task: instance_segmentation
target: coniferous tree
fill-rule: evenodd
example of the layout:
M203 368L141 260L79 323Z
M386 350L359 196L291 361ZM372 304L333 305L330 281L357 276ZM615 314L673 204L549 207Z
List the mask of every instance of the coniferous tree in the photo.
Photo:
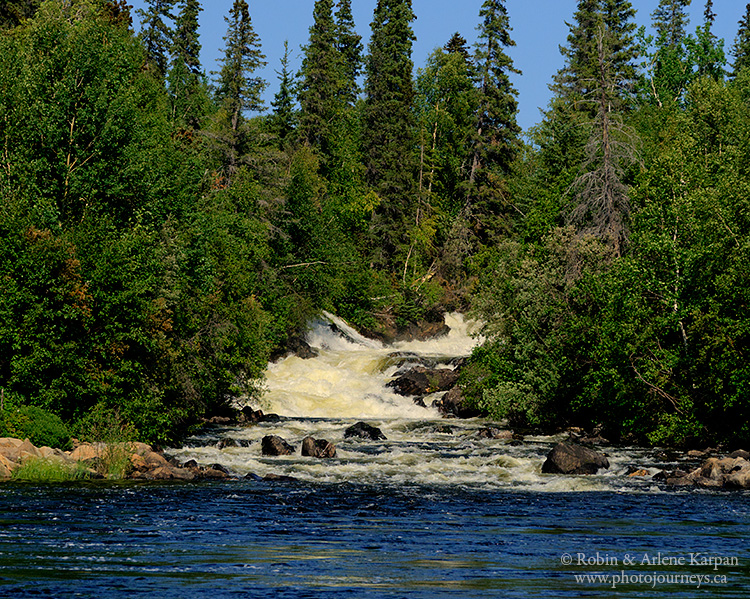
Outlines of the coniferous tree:
M310 145L321 150L324 160L328 153L331 134L331 126L340 105L339 91L342 86L341 58L337 48L336 26L333 17L333 0L316 0L314 7L314 22L310 29L310 39L306 47L300 75L301 79L298 92L301 110L299 127L301 138Z
M651 90L657 104L661 106L666 102L679 102L683 96L689 82L692 77L692 68L688 61L686 45L686 30L689 20L687 13L687 8L692 0L661 0L659 6L652 14L653 26L656 32L656 45Z
M271 105L273 109L273 113L270 118L271 127L273 131L279 139L283 147L294 131L295 130L296 118L294 107L295 102L293 74L291 72L289 66L289 47L288 40L284 41L284 54L281 60L281 71L276 71L279 79L279 89L274 96Z
M652 14L653 25L659 40L659 45L665 47L670 47L674 48L683 44L689 22L689 18L687 14L687 7L691 5L691 0L660 0L658 7Z
M203 93L202 73L200 59L200 53L201 47L198 32L198 15L203 10L198 0L185 0L176 20L173 49L173 60L167 79L167 86L173 101L173 117L185 124L195 128L198 124L204 110L203 104L207 96Z
M473 154L470 178L472 185L482 169L497 167L503 173L507 173L512 162L519 148L518 136L521 130L516 121L517 107L517 92L511 84L509 73L521 74L513 65L512 59L506 54L505 49L516 45L510 36L511 29L504 0L485 0L479 14L483 21L478 27L479 37L475 57L479 95L479 106L476 121L476 135L473 141Z
M739 27L737 35L731 50L734 61L732 71L732 77L736 78L742 71L750 66L750 3L747 3L745 14L738 23Z
M198 14L203 11L199 0L185 0L180 11L176 18L175 25L173 52L175 56L181 58L191 73L197 76L202 74L200 59L201 46L198 31Z
M597 34L598 76L595 90L595 104L597 113L590 126L591 133L585 150L584 173L574 182L572 189L575 194L575 206L569 216L569 221L581 231L595 236L611 246L615 255L620 255L627 242L630 205L626 186L623 182L625 168L634 160L634 151L626 136L619 113L612 108L617 105L618 74L614 69L615 62L610 59L616 52L613 41L617 39L616 35L607 29L604 19L600 17Z
M353 105L356 101L360 90L357 80L362 70L363 61L362 56L363 47L360 35L356 33L351 7L351 0L339 0L335 16L336 24L336 46L340 55L342 72L341 97L346 104Z
M143 21L140 36L144 43L149 61L155 67L158 77L162 78L166 75L169 57L173 44L173 37L174 33L168 22L172 22L175 18L171 12L177 0L147 0L148 10L138 9L137 12Z
M365 107L363 143L367 163L366 180L382 200L373 219L373 234L377 239L381 262L388 263L409 244L408 232L418 219L415 208L415 180L416 164L413 149L417 145L415 140L414 91L412 76L412 44L415 38L411 26L414 16L411 0L378 0L375 10L368 56L366 60Z
M568 46L560 46L560 52L565 60L565 65L553 78L553 84L549 87L556 97L562 100L576 111L594 112L591 106L591 96L596 80L596 44L597 26L600 16L601 0L579 0L573 23L566 23L570 31L567 38Z
M267 84L263 79L254 75L255 71L266 65L265 56L261 50L260 38L254 31L246 0L235 0L229 14L225 19L228 25L227 35L223 38L226 43L223 57L219 61L221 65L216 88L216 97L226 110L230 117L232 130L237 131L242 121L244 111L263 111L263 103L261 95Z

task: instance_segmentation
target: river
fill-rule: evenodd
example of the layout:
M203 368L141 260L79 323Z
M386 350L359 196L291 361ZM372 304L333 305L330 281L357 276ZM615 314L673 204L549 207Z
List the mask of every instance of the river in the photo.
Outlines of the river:
M664 489L646 477L627 476L634 467L654 473L667 464L658 450L606 448L612 467L598 476L541 475L543 458L558 438L486 439L479 432L491 424L481 419L445 420L432 407L424 408L384 387L397 371L417 361L443 365L469 353L475 341L460 315L446 316L451 332L443 338L385 346L362 337L340 320L330 316L314 323L307 338L320 355L307 361L293 356L268 366L264 411L280 414L280 420L242 428L217 428L190 439L184 447L167 450L176 459L220 464L240 478L225 482L178 483L92 482L61 485L7 484L0 487L0 597L168 598L293 597L520 597L746 597L750 588L750 505L748 494ZM325 460L300 456L299 445L307 434L334 442L338 456ZM292 456L261 456L260 439L267 434L280 435L298 448ZM383 430L386 440L344 439L344 429L361 419ZM269 475L292 476L294 481L257 480Z

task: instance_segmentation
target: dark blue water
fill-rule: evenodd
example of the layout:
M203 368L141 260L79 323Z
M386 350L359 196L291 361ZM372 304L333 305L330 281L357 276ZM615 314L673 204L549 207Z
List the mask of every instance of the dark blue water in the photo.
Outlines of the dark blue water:
M750 495L741 494L548 493L482 490L452 487L335 485L233 481L224 483L152 485L145 484L7 485L0 487L0 597L162 598L309 597L354 597L359 598L520 597L746 597L750 595ZM701 564L700 558L711 555L737 562L729 565ZM673 560L665 565L643 564L644 560ZM629 583L615 582L612 576L629 576ZM575 580L577 575L611 577ZM586 565L597 557L607 564ZM627 555L635 563L623 565Z

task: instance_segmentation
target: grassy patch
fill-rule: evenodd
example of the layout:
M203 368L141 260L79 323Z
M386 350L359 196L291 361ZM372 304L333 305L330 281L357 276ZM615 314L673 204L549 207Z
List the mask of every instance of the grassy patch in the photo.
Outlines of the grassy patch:
M84 479L89 477L89 473L85 466L81 463L73 464L69 464L56 460L52 460L44 458L30 458L24 461L25 462L12 472L12 480L39 482L64 482Z

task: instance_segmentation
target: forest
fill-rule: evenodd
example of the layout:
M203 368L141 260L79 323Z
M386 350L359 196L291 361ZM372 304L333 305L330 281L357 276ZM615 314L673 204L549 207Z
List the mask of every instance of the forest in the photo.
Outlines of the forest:
M518 429L550 432L573 426L596 430L615 442L680 446L750 443L750 3L729 49L713 34L713 0L706 0L703 23L690 30L686 10L691 0L661 0L651 16L637 14L629 0L578 0L562 50L564 65L549 84L554 95L539 125L523 133L516 121L512 21L504 0L485 0L477 17L477 44L471 48L459 31L414 69L412 0L377 0L368 47L356 32L350 0L315 0L309 33L299 73L289 67L290 43L273 82L257 76L267 61L246 0L235 0L226 18L225 48L217 72L206 73L200 62L199 0L148 0L137 31L125 0L8 0L0 9L0 433L11 436L41 417L62 423L82 439L114 435L161 444L175 443L240 397L262 404L263 373L270 358L324 309L373 334L462 310L481 322L483 340L462 372L461 385L470 404ZM261 97L268 86L276 90L270 107Z

